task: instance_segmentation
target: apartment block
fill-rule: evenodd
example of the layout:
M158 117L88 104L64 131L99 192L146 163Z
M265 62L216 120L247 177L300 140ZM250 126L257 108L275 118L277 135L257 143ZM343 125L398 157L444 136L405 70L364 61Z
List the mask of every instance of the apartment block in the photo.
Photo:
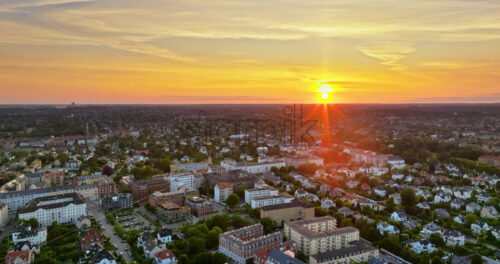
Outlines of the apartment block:
M347 247L341 248L326 252L313 255L309 256L309 264L334 264L357 263L364 263L368 262L372 258L379 258L379 250L371 245L368 241L360 240L356 241L349 242Z
M74 192L65 194L49 196L34 199L23 208L19 210L18 218L28 220L35 217L42 226L48 226L52 224L52 222L56 221L60 224L76 222L79 218L86 215L86 202L80 194Z
M223 233L219 235L219 251L235 261L237 263L244 264L247 259L255 257L257 253L271 248L278 247L282 240L282 236L281 232L277 232L266 235L264 235L263 226L259 224L245 227L239 229Z
M262 218L266 217L270 218L277 223L286 222L296 220L310 219L314 218L314 206L308 203L298 200L294 199L292 202L261 207L260 213L260 217Z
M303 252L307 255L313 255L349 246L349 242L355 241L359 240L359 230L353 227L336 228L336 219L330 216L326 216L322 217L291 222L286 222L284 226L284 234L291 240L295 241L297 244L297 249Z

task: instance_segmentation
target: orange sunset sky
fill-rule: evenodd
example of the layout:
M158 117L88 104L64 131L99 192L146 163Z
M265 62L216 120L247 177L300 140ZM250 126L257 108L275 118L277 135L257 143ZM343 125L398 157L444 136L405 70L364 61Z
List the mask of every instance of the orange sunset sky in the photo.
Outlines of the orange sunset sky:
M327 86L331 92L330 101L334 103L476 103L500 102L500 0L358 0L107 0L0 0L0 104L44 104L77 102L81 104L130 103L179 104L190 103L318 103L318 91Z

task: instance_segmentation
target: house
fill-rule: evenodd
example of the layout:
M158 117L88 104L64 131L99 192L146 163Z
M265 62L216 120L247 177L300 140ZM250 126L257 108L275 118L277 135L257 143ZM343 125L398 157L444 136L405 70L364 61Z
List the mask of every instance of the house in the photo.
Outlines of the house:
M486 222L482 221L478 221L478 222L471 224L471 230L475 233L480 233L489 231L491 228Z
M491 206L484 206L481 210L481 217L484 218L498 218L499 216L497 211L495 207Z
M430 210L430 205L426 202L420 202L422 203L418 203L416 206L422 209L425 209Z
M84 234L81 241L81 246L83 251L87 250L89 248L94 244L99 244L102 248L104 244L104 236L102 235L100 230L96 228L89 228Z
M421 253L426 252L431 253L437 250L436 246L429 241L431 240L425 239L421 239L411 244L412 246L412 248L411 248L414 252L418 254L423 254Z
M402 180L404 177L404 175L400 173L394 173L396 174L392 174L391 179L394 180Z
M389 194L389 198L393 198L394 203L398 205L401 205L401 195L398 193L394 193L390 195Z
M7 253L5 257L5 263L8 264L29 264L34 262L34 255L32 251L30 250L23 250L21 251L12 251Z
M448 195L444 193L439 193L438 195L434 196L434 203L440 203L442 202L447 203L451 201L451 197Z
M402 223L404 228L409 229L413 229L419 226L421 222L418 220L413 219L411 220L405 221Z
M33 245L28 241L23 241L15 244L12 250L9 251L21 251L30 250L36 252L34 253L39 253L39 248Z
M375 194L381 197L384 197L386 194L386 190L384 188L380 187L375 187L373 191L374 191Z
M102 249L88 262L94 264L115 264L117 263L113 256L106 250Z
M439 208L435 210L435 212L437 216L438 217L442 219L447 218L451 217L450 216L450 215L446 210L442 208Z
M465 224L466 219L465 218L463 215L459 215L457 216L456 216L453 218L454 222L461 224Z
M377 224L377 228L381 234L387 233L390 234L399 234L399 229L396 227L385 222L380 222Z
M492 229L492 233L494 237L498 240L500 240L500 227L496 227Z
M464 204L463 200L459 199L454 199L450 204L451 207L455 209L460 210Z
M151 238L151 233L148 231L144 231L146 232L143 232L141 236L140 235L137 241L137 247L143 247L147 241L149 241Z
M347 207L341 207L338 211L344 218L348 216L352 216L358 213L354 211Z
M363 182L364 183L361 183L360 187L362 191L369 191L371 190L371 186L367 183Z
M433 222L431 222L425 225L424 226L420 233L421 235L426 237L430 237L431 234L439 234L441 235L444 231L444 229Z
M458 188L454 190L454 196L461 199L467 199L471 198L472 194L472 188L468 187L463 187L465 188Z
M401 210L394 211L391 215L390 218L392 220L400 222L406 221L408 218L408 217L404 210L401 209Z
M172 237L172 233L173 233L171 229L166 228L162 228L158 233L157 235L157 239L160 241L164 243L169 243L173 241Z
M471 202L466 205L466 212L469 213L476 213L474 212L479 211L481 210L481 206L474 202Z
M349 189L353 189L357 187L360 183L359 181L348 181L346 184L346 185Z
M176 263L176 258L174 254L169 250L167 249L163 249L165 250L160 251L155 254L154 255L154 259L156 264L172 264Z
M465 241L465 237L463 233L462 233L457 230L446 230L443 235L443 239L446 241L446 245L449 246L463 246Z
M328 198L324 198L321 202L321 206L322 208L327 210L331 208L331 207L335 207L337 205L333 202L334 201Z
M486 203L490 201L491 199L491 195L487 193L484 191L479 191L476 195L476 199L478 202L482 202Z

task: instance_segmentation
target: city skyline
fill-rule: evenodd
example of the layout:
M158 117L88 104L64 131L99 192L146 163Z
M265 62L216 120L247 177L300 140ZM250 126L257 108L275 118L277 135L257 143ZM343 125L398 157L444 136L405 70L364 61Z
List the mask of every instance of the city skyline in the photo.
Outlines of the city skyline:
M500 4L493 1L369 1L281 1L275 0L263 2L232 1L150 1L34 0L11 1L0 0L0 94L0 104L67 104L71 102L82 104L132 104L319 103L321 90L328 86L329 103L500 103L500 16Z

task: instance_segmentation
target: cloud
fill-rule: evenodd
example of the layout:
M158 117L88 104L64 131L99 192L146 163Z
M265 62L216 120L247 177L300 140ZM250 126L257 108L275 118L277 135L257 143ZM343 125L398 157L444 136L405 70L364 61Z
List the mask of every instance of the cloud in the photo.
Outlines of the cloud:
M407 43L389 42L382 42L368 45L360 46L359 50L368 56L376 58L382 61L381 64L384 65L389 66L391 70L405 70L409 67L400 63L400 61L410 54L416 49Z

